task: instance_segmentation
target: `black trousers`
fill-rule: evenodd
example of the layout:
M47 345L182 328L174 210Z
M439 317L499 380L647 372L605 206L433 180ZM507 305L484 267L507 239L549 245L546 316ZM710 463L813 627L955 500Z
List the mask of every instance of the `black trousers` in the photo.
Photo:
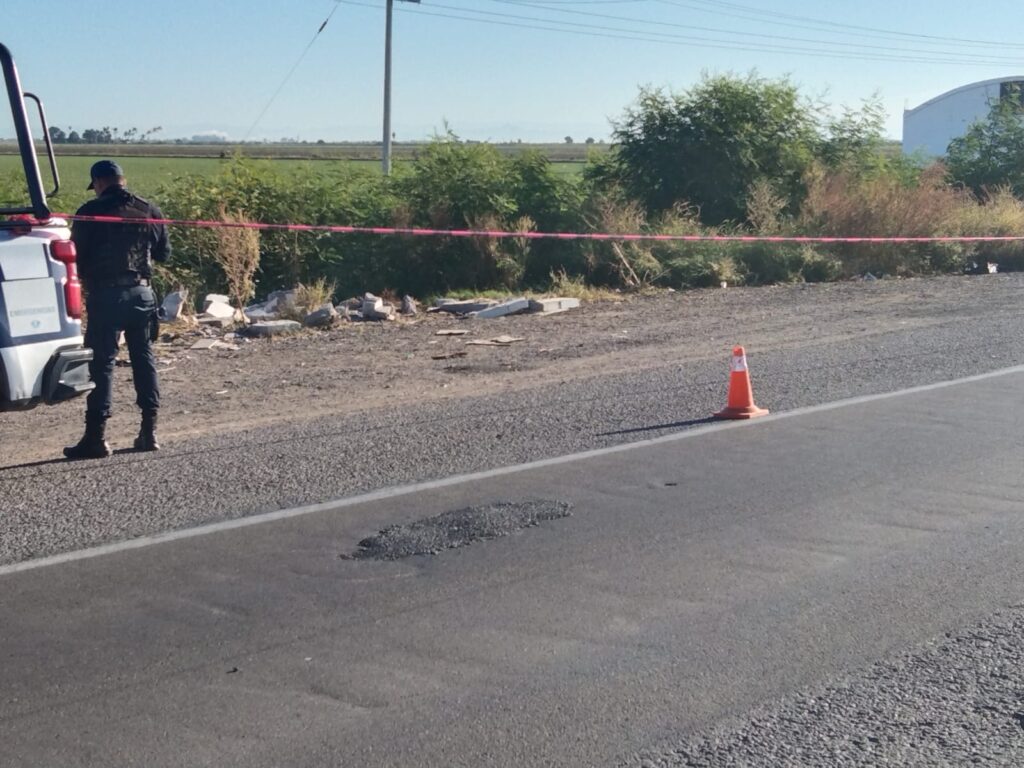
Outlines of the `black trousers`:
M87 397L87 419L102 420L109 418L112 407L113 375L120 331L124 332L131 362L137 404L143 411L159 409L160 394L155 362L149 336L149 326L152 315L156 310L155 295L150 287L143 286L119 287L98 287L88 291L86 304L88 316L84 344L94 351L89 373L96 386Z

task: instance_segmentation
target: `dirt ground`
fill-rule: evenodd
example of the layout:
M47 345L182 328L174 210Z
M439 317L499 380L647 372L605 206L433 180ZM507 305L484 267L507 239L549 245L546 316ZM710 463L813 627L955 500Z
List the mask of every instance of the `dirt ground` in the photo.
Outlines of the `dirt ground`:
M186 328L168 328L157 348L164 402L161 412L161 439L168 444L211 433L226 433L282 422L294 422L365 411L555 385L561 381L645 369L697 360L721 359L725 377L732 345L741 343L751 351L807 346L954 321L956 317L1017 310L1024 276L997 275L669 292L584 304L580 309L549 316L525 315L488 320L460 319L441 313L422 313L413 319L379 323L345 323L333 329L262 340L231 340L239 349L192 350L200 332ZM60 448L80 437L84 401L0 415L0 467L60 456ZM116 369L115 414L108 431L114 445L129 444L138 424L127 360ZM524 339L504 347L468 346L466 342L505 334ZM445 328L468 331L464 336L438 336Z

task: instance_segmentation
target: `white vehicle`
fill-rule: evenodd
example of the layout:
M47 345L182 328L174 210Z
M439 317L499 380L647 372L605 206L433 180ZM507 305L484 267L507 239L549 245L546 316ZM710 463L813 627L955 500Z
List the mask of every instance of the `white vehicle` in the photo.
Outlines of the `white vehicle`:
M60 184L42 104L34 94L22 92L16 67L8 49L0 43L0 66L10 111L10 123L0 107L0 142L12 127L23 170L17 174L18 200L0 199L0 410L28 409L42 403L52 404L76 397L92 389L87 368L93 354L82 345L82 292L76 269L76 253L67 221L51 216L39 168L25 104L27 98L37 105L54 183L50 196L55 195Z

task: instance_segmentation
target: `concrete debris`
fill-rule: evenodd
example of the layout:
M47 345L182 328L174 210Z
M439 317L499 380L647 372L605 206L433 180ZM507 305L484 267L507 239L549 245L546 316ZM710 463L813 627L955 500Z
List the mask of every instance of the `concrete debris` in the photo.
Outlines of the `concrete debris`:
M529 305L530 312L548 315L567 311L573 309L579 308L580 304L580 300L575 298L548 298L542 299L530 300Z
M465 342L466 345L483 346L508 346L514 343L525 341L525 338L519 337L514 337L507 335L503 335L489 339L476 339Z
M207 313L211 306L211 305L220 304L230 305L231 301L228 296L219 294L207 294L204 300L203 311Z
M232 327L235 323L235 319L234 316L218 317L203 315L196 318L200 326L226 328Z
M228 302L214 301L207 301L204 311L203 316L218 318L224 318L235 319L236 311Z
M463 329L442 329L435 332L435 335L440 336L458 336L467 335L470 331Z
M418 309L416 301L410 295L404 295L402 301L400 311L401 314L407 316L414 316L418 314Z
M501 303L488 308L471 313L471 316L478 319L488 319L506 316L528 311L530 308L530 301L523 297L518 297Z
M266 304L258 304L246 307L244 313L247 319L253 322L257 322L278 319L278 313L268 309Z
M180 289L165 296L159 311L160 319L165 322L169 322L178 320L182 317L188 296L188 291L184 289Z
M296 290L279 290L270 293L266 301L267 309L273 311L281 312L296 307Z
M437 354L432 356L432 360L442 360L465 357L469 354L465 351L453 351L455 352Z
M393 320L394 310L393 306L384 302L382 298L376 296L370 293L364 294L361 310L361 315L364 320Z
M297 332L301 330L301 324L295 321L287 320L273 320L269 321L257 322L249 326L244 332L248 335L254 337L268 337Z
M427 311L435 312L439 311L459 315L465 315L486 310L496 306L497 302L490 300L475 300L459 301L448 299L439 299L435 307Z
M329 327L335 324L339 318L339 314L333 305L328 303L324 305L320 308L306 315L303 324L307 327L316 327L320 328Z
M998 274L998 264L986 261L981 263L973 262L964 270L965 274L970 275Z

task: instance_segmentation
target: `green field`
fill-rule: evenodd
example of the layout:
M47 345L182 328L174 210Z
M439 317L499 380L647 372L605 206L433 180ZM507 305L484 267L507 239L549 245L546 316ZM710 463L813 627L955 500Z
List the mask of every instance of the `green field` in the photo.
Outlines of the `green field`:
M152 195L177 177L189 174L212 176L225 161L221 154L230 157L236 148L222 145L59 145L55 147L61 182L61 200L73 202L85 199L91 164L101 158L117 159L124 169L130 187L142 195ZM243 148L246 154L279 170L318 173L341 165L360 167L376 173L380 170L379 147L356 145L299 145L291 146L269 145L247 146ZM556 172L569 175L579 173L584 165L587 149L585 145L497 145L501 151L511 154L529 149L540 150L551 159ZM21 165L13 145L0 145L0 175L20 171ZM395 150L395 166L411 160L418 146L400 145ZM44 155L39 159L46 180L50 178Z

